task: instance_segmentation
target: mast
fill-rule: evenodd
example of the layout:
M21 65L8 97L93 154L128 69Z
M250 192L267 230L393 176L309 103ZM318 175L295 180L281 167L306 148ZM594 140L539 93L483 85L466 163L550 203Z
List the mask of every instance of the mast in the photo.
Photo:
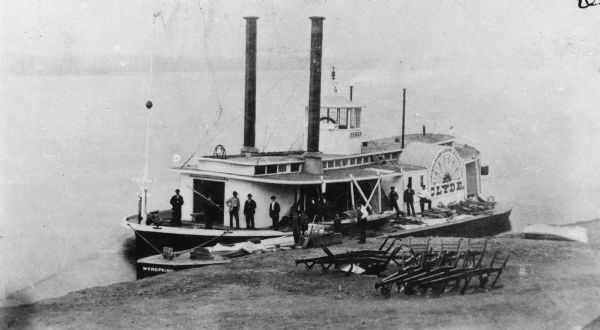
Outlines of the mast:
M405 143L404 145L405 129L405 108L406 92L406 88L403 88L403 101L402 120L402 133L401 148L404 149Z

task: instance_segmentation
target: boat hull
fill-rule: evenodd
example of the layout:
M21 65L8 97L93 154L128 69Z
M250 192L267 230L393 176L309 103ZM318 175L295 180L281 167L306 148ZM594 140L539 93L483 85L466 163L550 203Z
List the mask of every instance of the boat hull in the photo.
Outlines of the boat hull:
M513 208L502 208L500 209L495 209L492 214L474 216L468 219L453 221L435 225L406 230L391 234L387 237L395 238L410 237L428 237L432 236L451 237L471 237L469 238L494 236L511 230L510 215Z
M131 228L135 231L135 249L136 259L145 257L159 253L162 253L163 247L170 247L176 251L187 250L198 246L204 244L211 246L217 243L226 244L230 244L247 241L253 239L264 239L292 235L292 233L270 230L266 229L248 230L242 229L234 230L194 228L142 225L130 220L135 217L129 217L123 220L125 225Z

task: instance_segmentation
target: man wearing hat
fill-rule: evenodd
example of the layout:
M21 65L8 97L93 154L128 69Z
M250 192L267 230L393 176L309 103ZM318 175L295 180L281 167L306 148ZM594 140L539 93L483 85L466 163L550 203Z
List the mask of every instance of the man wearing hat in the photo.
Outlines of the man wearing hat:
M236 229L240 229L239 224L239 214L240 202L237 196L239 194L235 191L233 191L233 196L229 199L226 202L226 206L227 205L229 209L230 221L230 227L233 228L233 218L235 218L236 228Z
M183 197L179 195L180 191L181 190L177 189L175 191L175 195L173 195L170 201L170 203L172 206L172 225L175 226L182 226L181 217L181 208L184 203Z
M361 201L356 201L355 205L356 205L357 227L359 235L359 244L365 244L366 242L366 226L368 211L363 202Z
M271 196L271 202L269 208L269 216L271 217L273 225L273 230L278 230L278 223L279 219L280 207L279 203L276 201L276 197L275 196Z
M425 184L421 185L421 188L417 194L419 198L419 202L421 211L421 216L425 210L425 206L427 203L428 207L428 210L432 210L431 209L432 202L430 198L431 197L431 193L427 190Z
M404 192L404 194L403 199L406 204L407 208L407 214L411 216L411 209L412 211L412 216L416 217L416 213L414 207L414 198L415 192L412 188L412 186L410 183L407 185L407 189Z
M253 199L252 201L252 196L253 195L249 194L247 196L248 198L244 206L244 214L246 218L246 223L247 229L254 229L255 227L254 220L254 216L256 208L256 203Z
M398 194L395 190L395 186L391 186L391 190L389 194L389 198L392 209L395 209L398 217L400 216L401 212L398 205L398 202L397 202L399 198Z

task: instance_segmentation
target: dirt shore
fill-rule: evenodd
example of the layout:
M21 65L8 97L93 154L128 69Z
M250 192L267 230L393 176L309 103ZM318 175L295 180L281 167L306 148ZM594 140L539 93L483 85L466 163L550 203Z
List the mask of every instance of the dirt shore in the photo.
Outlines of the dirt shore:
M294 260L298 258L323 255L320 249L282 251L240 258L229 264L167 274L138 281L81 290L56 299L48 299L32 304L0 309L2 328L87 329L100 328L157 329L170 328L193 329L201 328L214 329L305 329L309 328L364 329L399 328L407 329L438 328L461 329L481 328L546 329L581 329L600 316L600 219L577 224L588 229L589 244L569 242L524 240L511 238L495 239L491 247L515 251L500 280L501 288L484 291L471 291L462 296L454 292L448 292L439 297L406 295L394 293L388 300L373 288L377 278L372 276L349 276L339 273L322 274L319 268L309 272L302 266L294 266ZM367 246L356 245L353 239L346 239L345 244L331 247L333 252L369 247L377 249L382 240L370 237Z

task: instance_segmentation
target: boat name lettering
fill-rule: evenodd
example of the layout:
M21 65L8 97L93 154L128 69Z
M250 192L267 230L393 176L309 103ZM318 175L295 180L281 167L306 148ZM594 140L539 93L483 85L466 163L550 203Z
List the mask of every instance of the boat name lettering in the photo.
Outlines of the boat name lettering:
M162 268L154 267L148 267L144 266L143 269L145 271L156 272L160 272L164 273L169 272L174 270L171 269Z
M350 138L362 137L360 136L362 136L362 132L361 131L358 131L354 132L350 132Z
M454 181L456 182L451 182L443 183L435 185L430 188L431 194L433 196L439 196L444 195L458 191L460 191L464 190L464 186L462 181Z

